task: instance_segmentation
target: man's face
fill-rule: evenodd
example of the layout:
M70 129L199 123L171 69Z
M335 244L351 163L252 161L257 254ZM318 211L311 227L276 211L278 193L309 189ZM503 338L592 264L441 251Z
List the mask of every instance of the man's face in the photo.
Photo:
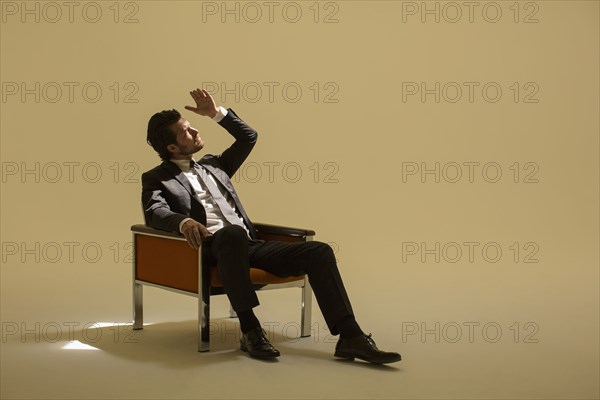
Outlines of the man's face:
M189 158L195 153L202 149L204 145L204 143L200 137L198 131L190 125L188 121L181 117L179 121L171 126L171 130L176 134L176 143L166 147L172 153L172 157L176 159Z

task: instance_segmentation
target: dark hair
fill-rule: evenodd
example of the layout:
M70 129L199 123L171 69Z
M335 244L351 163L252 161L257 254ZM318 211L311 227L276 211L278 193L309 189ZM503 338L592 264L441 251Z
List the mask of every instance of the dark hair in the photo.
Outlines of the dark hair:
M165 110L154 114L150 119L148 123L147 136L147 142L158 154L162 160L169 160L171 155L167 148L168 145L176 143L176 134L171 130L171 126L179 121L181 115L177 110L174 109L170 110Z

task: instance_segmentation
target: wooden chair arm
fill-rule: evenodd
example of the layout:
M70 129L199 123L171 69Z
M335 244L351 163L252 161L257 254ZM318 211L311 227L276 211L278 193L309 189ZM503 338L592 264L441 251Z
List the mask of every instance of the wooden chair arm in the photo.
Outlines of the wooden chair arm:
M139 233L149 234L162 237L178 239L182 240L186 240L183 235L175 232L171 232L162 230L159 230L143 224L137 224L131 226L131 231Z
M283 226L261 223L257 222L253 222L253 224L259 234L279 235L305 238L307 236L313 236L316 234L314 230Z
M300 241L306 240L307 236L315 236L315 230L298 228L276 225L260 223L253 223L253 224L257 231L259 238L266 240ZM185 237L179 233L159 230L143 224L136 224L131 226L131 231L138 233L147 234L170 239L185 240Z

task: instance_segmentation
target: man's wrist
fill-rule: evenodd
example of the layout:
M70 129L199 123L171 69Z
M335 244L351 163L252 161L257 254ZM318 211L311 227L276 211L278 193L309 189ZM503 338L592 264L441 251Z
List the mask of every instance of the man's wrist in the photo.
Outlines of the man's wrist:
M228 110L221 106L218 106L217 109L216 115L213 117L211 117L214 121L218 123L219 122L227 115L228 111Z
M188 221L193 219L188 217L186 218L184 218L179 224L179 232L182 233L183 233L182 230L183 225Z

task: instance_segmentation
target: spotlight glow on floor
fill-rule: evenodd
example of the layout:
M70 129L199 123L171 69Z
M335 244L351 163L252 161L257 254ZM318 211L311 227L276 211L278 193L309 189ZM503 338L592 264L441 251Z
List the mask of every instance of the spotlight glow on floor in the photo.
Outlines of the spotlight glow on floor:
M62 347L62 349L77 350L98 350L100 349L94 347L87 344L82 343L78 340L74 340L74 341L69 342Z

